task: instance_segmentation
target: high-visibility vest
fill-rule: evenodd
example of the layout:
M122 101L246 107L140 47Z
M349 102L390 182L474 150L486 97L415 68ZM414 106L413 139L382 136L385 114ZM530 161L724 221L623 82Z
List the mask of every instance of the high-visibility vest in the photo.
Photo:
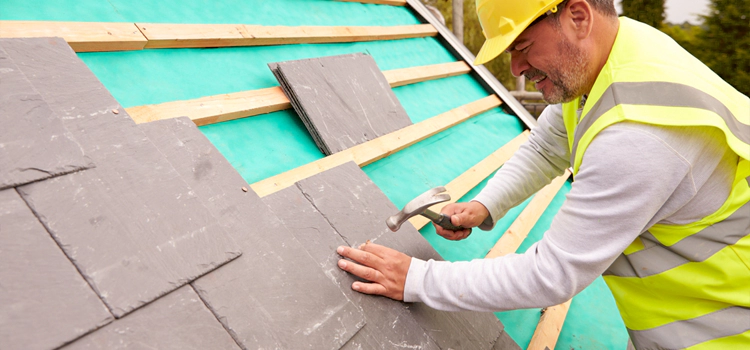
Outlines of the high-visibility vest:
M700 220L686 225L654 225L644 232L623 252L602 276L612 292L634 345L640 349L750 349L750 99L733 88L663 33L644 24L625 18L620 18L620 27L613 48L586 101L583 109L579 111L580 99L563 104L563 117L567 131L574 175L578 171L588 145L601 130L618 122L627 121L666 126L706 126L720 128L728 145L739 157L734 183L729 196L720 209Z

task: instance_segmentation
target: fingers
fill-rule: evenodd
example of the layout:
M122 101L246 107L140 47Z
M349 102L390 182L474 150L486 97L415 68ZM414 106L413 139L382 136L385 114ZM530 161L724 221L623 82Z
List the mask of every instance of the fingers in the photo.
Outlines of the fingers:
M338 248L337 252L343 257L353 260L339 259L338 266L343 270L372 283L360 282L355 282L351 285L354 290L367 294L381 295L398 300L403 300L403 292L406 276L411 261L411 257L392 249L367 242L358 249L343 246Z
M458 240L462 240L468 237L471 233L471 227L460 231L453 231L445 229L437 225L434 225L437 234L446 239L451 240L457 241Z
M474 201L463 203L455 203L445 206L441 212L444 214L451 216L451 221L454 225L461 226L468 228L479 226L489 216L489 212L481 203Z
M382 274L378 271L377 267L382 260L381 258L371 253L359 249L355 249L347 247L338 247L337 252L342 256L351 259L353 262L342 259L338 261L338 266L342 269L354 275L366 280L374 282L379 282L382 278Z

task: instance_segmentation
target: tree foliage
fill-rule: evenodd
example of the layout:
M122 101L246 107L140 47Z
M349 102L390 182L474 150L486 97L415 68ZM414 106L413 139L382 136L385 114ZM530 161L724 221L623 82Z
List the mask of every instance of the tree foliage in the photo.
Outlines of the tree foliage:
M665 20L665 0L621 0L622 11L622 15L639 21L647 24L655 28L661 28L661 27Z
M704 23L701 30L696 34L692 53L725 80L745 95L750 95L750 0L711 0L709 14L702 17Z
M709 14L701 17L704 24L694 25L689 23L673 24L665 23L665 0L621 0L623 15L651 25L665 32L729 83L745 95L750 95L750 0L711 0ZM475 0L464 0L464 44L476 56L484 41L484 37L476 13ZM515 85L515 79L510 72L510 56L505 53L484 65L504 85L511 90ZM423 2L439 9L446 21L446 25L452 30L452 0L423 0ZM533 84L527 84L527 90L533 90Z
M475 0L464 0L464 45L475 55L478 53L485 39L476 13ZM515 85L515 80L510 71L510 55L504 52L503 54L483 65L506 87L512 89ZM451 0L423 0L424 3L434 6L439 9L446 21L446 26L452 30L452 4Z

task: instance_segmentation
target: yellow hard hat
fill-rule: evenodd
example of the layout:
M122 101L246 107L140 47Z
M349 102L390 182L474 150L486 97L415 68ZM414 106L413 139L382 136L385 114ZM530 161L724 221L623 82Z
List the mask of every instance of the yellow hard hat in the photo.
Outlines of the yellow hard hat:
M496 57L506 50L509 46L535 19L548 12L557 12L557 6L564 0L476 0L476 6L478 17L486 39L474 62L475 65L482 64Z

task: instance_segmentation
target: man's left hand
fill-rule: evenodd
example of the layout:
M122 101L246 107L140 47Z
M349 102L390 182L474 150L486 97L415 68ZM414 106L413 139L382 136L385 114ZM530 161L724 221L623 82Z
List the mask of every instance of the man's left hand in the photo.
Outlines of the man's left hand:
M341 269L370 282L368 283L357 281L352 284L352 289L365 294L382 295L397 300L403 300L405 282L412 258L396 250L372 243L365 243L357 249L343 246L337 248L337 253L344 257L352 260L339 259L338 265Z

